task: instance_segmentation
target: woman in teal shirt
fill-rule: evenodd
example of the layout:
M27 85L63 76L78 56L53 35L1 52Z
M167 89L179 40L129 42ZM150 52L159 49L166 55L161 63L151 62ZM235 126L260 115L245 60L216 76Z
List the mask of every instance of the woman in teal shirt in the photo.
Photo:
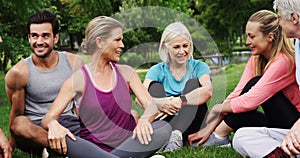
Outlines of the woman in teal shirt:
M181 107L172 106L172 104L166 104L164 108L159 109L167 109L160 112L162 113L161 118L171 123L173 132L168 142L163 149L165 151L170 151L180 149L183 145L183 141L187 141L187 136L199 130L207 112L207 107L206 102L211 98L212 92L212 88L209 68L206 63L193 59L193 44L191 36L187 28L181 22L176 22L167 26L164 31L161 38L159 50L159 54L162 62L152 66L147 73L143 84L148 90L152 96L156 98L169 97L174 97L174 102L179 98L182 102Z

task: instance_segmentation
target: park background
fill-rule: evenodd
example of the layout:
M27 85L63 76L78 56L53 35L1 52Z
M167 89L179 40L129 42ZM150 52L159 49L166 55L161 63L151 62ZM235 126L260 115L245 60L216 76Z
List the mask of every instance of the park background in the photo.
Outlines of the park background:
M27 38L27 21L30 15L37 11L45 9L54 12L58 17L60 24L60 40L56 48L58 50L63 50L82 55L86 64L90 57L82 54L80 50L80 44L83 40L85 28L88 22L93 18L100 15L115 16L136 8L146 7L150 8L155 7L165 8L165 11L180 13L192 19L201 25L210 36L209 39L214 41L199 47L202 49L195 49L194 55L209 65L212 71L213 91L213 96L209 103L209 107L220 102L232 91L239 80L250 52L245 45L246 36L245 33L245 25L250 15L259 10L264 9L273 10L273 0L169 0L65 0L0 0L0 32L3 42L0 47L0 126L8 137L8 127L10 106L5 93L5 84L4 80L5 74L9 69L21 59L30 56L31 52ZM164 27L137 27L124 32L124 36L125 52L121 59L120 63L128 64L137 69L142 81L148 68L159 61L157 47ZM171 153L163 153L167 157L242 157L231 148L221 148L213 147L203 148L187 148ZM143 21L145 15L134 14L134 16L123 20L132 20ZM14 157L21 158L31 156L18 150L14 151ZM145 44L151 43L155 47L146 47L141 51L136 47ZM152 16L162 23L168 23L155 14L150 14L146 16ZM188 27L191 32L193 39L201 35L194 33L193 29L198 29ZM214 56L221 57L221 65L217 58L201 58L204 56ZM135 109L141 110L136 105L132 105ZM202 43L196 40L194 44ZM202 40L208 39L203 36ZM218 49L211 49L215 47Z

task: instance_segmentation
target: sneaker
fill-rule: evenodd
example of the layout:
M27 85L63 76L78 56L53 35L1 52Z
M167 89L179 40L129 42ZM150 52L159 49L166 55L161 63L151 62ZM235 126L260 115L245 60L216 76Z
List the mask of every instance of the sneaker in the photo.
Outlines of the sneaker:
M226 137L222 138L221 139L216 137L215 133L212 133L209 137L207 141L202 144L201 146L214 146L227 147L231 147L231 145L230 141L229 136L224 136Z
M43 154L46 153L48 154L45 154L49 156L47 157L45 158L68 158L68 156L67 155L63 155L58 153L54 151L49 148L45 148L43 152ZM43 156L42 158L44 158Z
M179 130L176 130L172 131L172 132L168 142L164 148L163 149L164 152L168 151L172 151L177 150L181 148L182 148L183 145L182 134Z
M46 147L45 149L44 147L42 154L42 158L48 158L49 154Z
M165 158L165 156L157 154L150 157L151 158Z

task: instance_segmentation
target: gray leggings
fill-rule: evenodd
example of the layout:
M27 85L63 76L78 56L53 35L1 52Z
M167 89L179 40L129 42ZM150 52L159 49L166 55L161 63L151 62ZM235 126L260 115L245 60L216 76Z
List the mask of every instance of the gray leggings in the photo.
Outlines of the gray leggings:
M179 130L184 133L183 134L183 140L186 141L188 140L188 135L192 134L199 131L201 128L205 126L205 120L204 122L208 109L207 105L208 104L204 103L198 106L186 106L182 107L176 115L169 116L164 119L165 121L169 122L173 130ZM166 93L163 84L157 81L152 81L149 86L148 90L152 97L160 98L165 97L166 97ZM185 86L183 90L183 94L186 94L200 87L202 87L202 85L200 84L198 79L189 79L185 84Z
M147 145L141 145L138 139L133 139L130 137L127 139L115 149L110 152L105 151L94 144L88 141L78 137L76 137L76 141L71 140L69 137L66 137L68 151L67 156L71 158L97 158L101 157L106 158L114 158L121 157L141 158L148 157L152 155L164 145L168 140L170 136L172 131L171 127L167 122L163 121L154 121L152 125L154 132L151 137L152 141Z

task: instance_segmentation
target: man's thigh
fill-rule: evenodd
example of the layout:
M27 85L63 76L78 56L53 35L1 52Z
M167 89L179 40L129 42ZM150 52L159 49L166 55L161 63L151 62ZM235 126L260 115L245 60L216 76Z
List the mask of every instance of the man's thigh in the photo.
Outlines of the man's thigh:
M31 154L40 154L45 145L38 141L44 139L45 140L41 142L46 142L47 140L47 131L40 126L40 122L42 121L33 121L28 118L24 116L20 116L15 119L12 131L12 135L14 138L16 145L16 147L20 149L25 152L27 152Z
M275 140L278 140L276 141L282 142L285 136L287 135L290 130L288 129L272 128L266 128L266 130L265 130L268 135Z
M17 129L16 130L18 134L13 134L17 148L21 149L22 151L34 154L40 154L43 149L43 148L48 147L33 139L40 136L39 140L45 140L41 142L46 142L47 144L47 139L48 135L46 130L41 126L41 120L31 120L25 116L21 116L17 118L15 124L16 122ZM69 115L64 115L59 118L58 121L60 123L65 127L69 129L74 135L79 135L80 127L80 125L78 117L73 116Z
M59 123L63 126L71 131L74 135L78 136L79 134L80 129L80 125L79 118L75 116L68 115L65 115L61 116L58 120Z
M70 130L73 134L77 136L79 135L80 127L79 118L75 116L69 115L62 115L58 120L59 123L66 128ZM34 121L33 121L36 125L41 126L42 126L41 124L41 120L36 120Z

